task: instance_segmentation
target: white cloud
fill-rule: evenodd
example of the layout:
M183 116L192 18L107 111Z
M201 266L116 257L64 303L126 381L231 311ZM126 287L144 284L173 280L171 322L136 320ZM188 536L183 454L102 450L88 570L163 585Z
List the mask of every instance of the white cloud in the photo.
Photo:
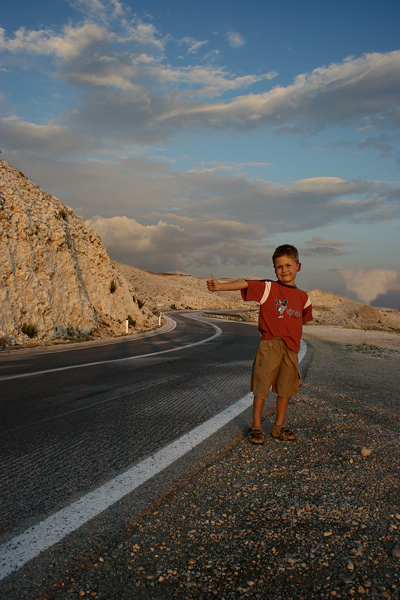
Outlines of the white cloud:
M304 242L308 245L313 246L320 246L341 247L347 245L351 245L354 243L349 241L333 240L325 240L323 237L319 236L314 236L310 241Z
M245 45L245 41L243 37L239 33L234 31L229 31L226 35L229 45L233 48L238 48L244 45Z
M125 16L127 12L127 7L117 0L67 0L70 5L84 14L85 16L99 20L105 21L110 19L121 18Z
M33 153L38 156L50 156L65 157L75 155L78 149L82 153L86 153L95 151L99 152L103 145L101 139L97 139L92 136L77 131L65 126L55 125L40 125L23 121L16 115L0 119L0 136L2 140L2 144L7 147L10 152L19 151L22 147L25 154Z
M49 29L36 31L31 31L21 28L15 32L13 37L7 38L4 29L0 29L0 49L6 58L7 53L23 57L23 61L45 56L54 61L58 76L80 95L79 107L71 116L87 128L108 127L109 133L119 129L116 123L124 120L123 130L139 139L143 136L162 138L166 132L160 131L158 124L154 129L154 120L183 101L192 104L193 98L214 98L226 93L245 89L257 82L275 77L276 73L236 76L222 67L205 66L196 64L180 68L171 66L165 59L164 49L168 39L162 37L153 25L136 20L128 22L122 20L119 28L110 29L105 23L86 22L82 25L67 25L59 33ZM189 45L188 52L194 56L207 42L184 37L184 42ZM96 3L90 2L86 8L93 10ZM118 119L112 118L118 112ZM99 88L105 88L99 94ZM133 113L137 118L131 119Z
M191 54L195 54L204 46L209 44L208 40L199 41L194 39L190 37L185 37L181 40L180 44L185 43L188 47L187 53Z
M110 40L110 36L104 28L94 24L87 24L78 27L66 26L60 36L50 30L28 31L24 28L21 28L15 32L13 39L6 39L4 29L0 29L0 50L10 52L14 54L21 53L31 53L42 56L51 55L65 60L74 58L82 54L87 48Z
M203 173L207 172L209 173L240 172L244 172L249 169L256 168L262 168L273 165L272 163L262 162L251 162L229 163L224 163L220 161L213 161L209 162L204 162L199 166L188 171L194 173Z
M230 172L228 163L214 169L178 171L167 161L140 156L112 161L109 156L104 160L90 160L66 163L36 160L35 137L31 137L32 158L26 159L20 168L27 169L42 182L48 181L52 190L57 183L57 196L69 205L76 207L82 204L82 191L84 190L86 217L97 213L105 217L120 214L139 219L150 213L163 211L189 217L207 214L218 220L230 220L247 224L256 223L265 232L274 230L281 232L316 230L327 227L332 224L392 221L399 217L399 185L381 182L367 181L349 181L337 178L310 178L284 185L259 179L254 179L238 171L234 163ZM52 138L52 145L64 143L62 132L57 136L56 129ZM73 144L73 138L68 141L68 150Z
M345 281L346 287L348 291L354 293L358 299L369 304L381 295L385 295L392 290L400 291L400 283L398 282L396 270L378 269L369 270L362 268L348 268L344 269L340 269L339 273Z
M139 22L140 21L129 26L127 30L129 35L126 39L126 41L134 41L138 43L154 49L158 51L163 51L165 46L165 41L159 34L156 28L152 24L146 23ZM122 44L125 41L123 37L119 40Z
M86 220L86 224L94 229L100 236L111 256L121 262L156 271L166 271L187 270L194 266L211 266L217 264L240 264L244 258L241 252L245 251L248 264L257 264L265 258L260 248L253 247L252 237L257 229L238 222L209 219L203 217L191 218L168 214L160 218L159 214L148 215L146 220L152 218L154 222L145 226L135 219L124 217L103 218L98 216ZM238 239L242 242L239 250Z
M144 23L139 20L133 20L128 24L124 21L119 22L120 27L113 29L103 23L87 22L83 24L75 25L70 24L63 27L60 34L49 28L42 30L27 30L24 26L14 32L14 37L7 38L5 30L0 27L0 51L16 54L33 54L41 56L51 56L64 60L64 66L71 60L81 56L83 63L88 58L87 54L96 55L103 59L118 56L118 47L129 46L132 57L138 54L138 47L154 52L158 57L164 49L165 42L152 24Z
M310 240L305 242L305 246L301 250L302 255L309 256L342 256L349 253L341 249L345 246L352 245L355 243L350 241L334 240L326 240L320 236L315 236Z
M188 98L208 96L211 97L219 96L228 91L233 91L249 87L253 84L272 77L272 74L250 75L235 77L222 68L217 68L210 66L193 66L185 68L175 69L158 66L147 72L151 77L165 84L172 84L177 88L182 88L179 94L180 98Z
M78 25L67 25L59 33L52 30L30 31L20 27L10 39L0 28L0 51L29 59L35 56L45 56L54 61L55 75L73 88L79 96L73 111L63 123L72 122L88 131L100 128L108 136L127 135L141 143L168 139L179 132L200 127L242 132L267 127L282 135L317 131L350 123L354 129L367 124L375 133L374 137L359 141L356 148L362 150L373 148L382 153L391 152L393 128L400 124L398 101L400 93L400 51L369 53L357 58L353 57L297 76L291 85L284 87L278 85L261 93L243 93L256 83L266 82L276 77L277 73L235 75L223 67L195 64L178 68L171 65L166 56L167 44L175 42L160 33L153 25L128 16L128 10L124 11L120 2L81 1L74 2L95 16L97 7L116 18L116 23L90 20ZM192 57L209 42L186 37L178 43L186 43ZM230 32L230 39L238 45L244 40L237 32ZM214 100L228 93L233 100Z
M135 220L116 216L108 219L97 217L87 220L86 224L98 233L111 256L115 256L122 262L139 266L147 265L149 269L159 269L159 265L171 265L171 270L183 268L184 264L180 256L180 252L188 241L184 231L177 225L171 224L161 220L154 224L148 225L142 225Z
M397 99L400 93L400 51L384 53L371 53L358 58L350 58L341 63L315 69L310 75L304 74L299 75L292 84L286 87L277 86L270 91L260 94L250 94L239 97L228 103L201 104L194 106L181 104L174 110L159 115L156 122L174 121L177 126L204 126L221 127L235 124L249 129L262 126L274 127L279 133L295 133L310 129L314 131L339 124L347 124L350 120L363 123L366 116L373 120L380 129L391 124L400 125L400 114L397 107Z

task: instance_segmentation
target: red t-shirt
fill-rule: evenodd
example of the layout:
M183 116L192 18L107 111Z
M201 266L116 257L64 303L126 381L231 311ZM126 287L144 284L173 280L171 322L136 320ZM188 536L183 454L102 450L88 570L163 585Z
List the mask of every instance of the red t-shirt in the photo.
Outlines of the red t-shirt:
M296 287L284 285L276 281L263 280L259 281L247 280L248 288L241 291L244 300L260 302L259 323L259 330L263 339L270 339L274 337L279 337L284 340L288 348L298 353L302 334L302 324L312 320L312 306L308 294Z

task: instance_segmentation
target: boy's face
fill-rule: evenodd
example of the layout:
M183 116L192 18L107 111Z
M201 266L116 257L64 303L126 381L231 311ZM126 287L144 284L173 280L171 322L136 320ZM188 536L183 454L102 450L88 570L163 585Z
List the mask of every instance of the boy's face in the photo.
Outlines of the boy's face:
M297 274L301 268L301 264L295 261L294 259L287 255L285 255L275 259L274 263L274 267L277 278L280 283L291 286L295 286L295 279Z

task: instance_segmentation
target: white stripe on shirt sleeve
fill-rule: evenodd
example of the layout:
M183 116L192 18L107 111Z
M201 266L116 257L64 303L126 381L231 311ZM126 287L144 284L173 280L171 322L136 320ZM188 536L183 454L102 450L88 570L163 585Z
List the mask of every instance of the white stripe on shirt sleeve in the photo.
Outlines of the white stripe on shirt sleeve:
M264 303L267 299L269 295L271 288L271 281L266 281L265 284L265 290L263 295L260 301L260 305Z

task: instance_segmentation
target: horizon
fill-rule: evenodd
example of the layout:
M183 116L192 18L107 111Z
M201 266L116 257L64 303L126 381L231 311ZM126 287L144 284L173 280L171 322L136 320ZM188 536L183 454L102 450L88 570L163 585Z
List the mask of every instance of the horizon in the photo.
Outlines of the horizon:
M298 277L299 288L318 289L382 308L400 309L399 218L400 183L397 171L400 163L399 138L400 56L398 29L400 3L396 0L352 0L327 3L289 0L263 5L224 0L193 3L176 0L166 4L160 0L62 0L56 3L20 1L0 17L0 112L1 159L21 171L44 191L56 197L99 234L112 260L151 272L183 271L195 277L207 278L212 270L217 279L259 276L274 278L271 259L274 248L288 242L298 247L303 268Z

